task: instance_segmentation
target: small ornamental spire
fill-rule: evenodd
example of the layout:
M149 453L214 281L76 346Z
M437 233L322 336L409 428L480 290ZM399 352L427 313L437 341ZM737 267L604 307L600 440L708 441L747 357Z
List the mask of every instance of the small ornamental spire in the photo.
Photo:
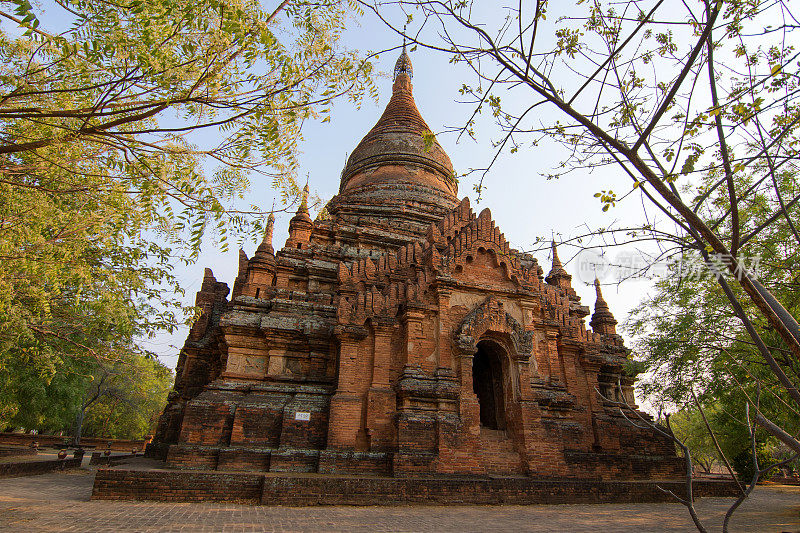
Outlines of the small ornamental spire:
M594 285L596 292L596 307L602 307L608 310L608 305L606 301L605 301L603 297L599 280L596 276L594 280Z
M597 298L595 305L595 311L589 324L595 332L604 335L615 335L616 331L615 327L617 323L607 303L603 298L599 280L595 278L594 284L596 292Z
M556 244L554 240L551 241L552 259L552 266L551 270L545 279L548 284L567 289L571 288L571 275L568 274L564 268L558 256Z
M292 224L298 221L305 222L311 222L308 206L309 186L307 182L303 189L300 204L296 212L295 216L291 219L290 224L290 229Z
M273 234L275 217L273 212L270 212L268 217L267 224L265 231L264 240L266 242L272 243Z
M242 294L242 288L246 281L249 262L247 255L244 250L240 248L239 250L238 269L237 277L235 278L234 283L232 297L234 299Z
M268 217L263 239L256 252L257 255L265 254L274 255L274 249L272 244L275 218L274 213L271 211Z
M302 248L304 247L297 242L308 242L313 228L313 222L309 215L308 203L309 187L308 181L303 190L301 202L295 215L290 221L289 226L289 241L295 243L293 247Z
M552 259L552 263L553 269L558 269L563 270L563 266L558 255L557 248L556 244L554 240L551 241Z
M204 276L203 281L201 287L201 291L209 291L213 290L215 285L217 281L215 277L211 268L206 267L204 270Z
M308 208L308 204L309 186L307 181L303 189L301 203L298 209L297 214L303 213L307 215L309 214Z

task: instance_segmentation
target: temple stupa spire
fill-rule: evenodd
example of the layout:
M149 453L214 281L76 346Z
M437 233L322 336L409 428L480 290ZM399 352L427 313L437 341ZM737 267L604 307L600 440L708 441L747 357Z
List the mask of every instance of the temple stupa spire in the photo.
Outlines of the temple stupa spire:
M273 236L275 217L273 212L270 212L262 241L256 251L256 254L263 254L274 255L273 240Z
M301 202L297 212L297 214L304 214L309 215L308 206L309 185L307 180L302 192Z
M363 172L371 172L378 167L395 166L414 166L425 172L414 180L424 179L426 185L436 188L453 199L448 204L456 205L456 188L452 178L453 168L449 158L436 140L426 140L426 136L430 136L432 131L420 114L413 97L411 79L413 75L412 64L405 45L395 64L392 96L379 120L352 152L343 171L341 192L348 192L350 179ZM355 179L353 185L361 185L363 180Z
M413 69L408 50L404 46L394 65L394 75L391 96L381 116L351 153L342 172L339 193L328 205L328 212L333 220L355 222L365 231L383 231L399 227L403 228L404 238L415 239L425 235L431 223L441 218L458 204L458 190L451 161L420 113L414 100L412 84Z
M287 244L291 243L295 248L303 248L302 243L308 243L313 227L313 222L309 215L308 203L309 189L308 180L302 192L301 201L294 217L290 220L289 227L289 240Z
M566 290L571 288L571 275L567 273L563 266L559 257L555 240L551 240L552 263L552 267L545 280L548 284L560 287Z
M617 323L606 301L604 300L598 278L595 278L594 283L596 295L595 311L589 324L595 332L604 335L615 335L616 331L615 327Z

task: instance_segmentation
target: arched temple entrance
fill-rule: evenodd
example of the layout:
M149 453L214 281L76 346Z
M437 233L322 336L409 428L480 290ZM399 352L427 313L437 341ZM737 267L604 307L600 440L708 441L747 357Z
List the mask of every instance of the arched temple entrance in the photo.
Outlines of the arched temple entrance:
M496 343L489 340L482 340L477 345L478 350L473 359L473 390L478 398L480 410L480 423L482 427L497 430L506 430L503 367L502 362L506 352Z

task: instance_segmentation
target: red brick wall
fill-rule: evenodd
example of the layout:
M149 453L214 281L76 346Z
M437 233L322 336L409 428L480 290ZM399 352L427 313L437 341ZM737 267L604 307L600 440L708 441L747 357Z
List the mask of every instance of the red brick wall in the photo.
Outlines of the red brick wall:
M134 471L110 469L99 469L96 474L92 499L119 500L146 500L184 502L220 501L246 503L258 503L261 499L263 476L258 474L199 472Z

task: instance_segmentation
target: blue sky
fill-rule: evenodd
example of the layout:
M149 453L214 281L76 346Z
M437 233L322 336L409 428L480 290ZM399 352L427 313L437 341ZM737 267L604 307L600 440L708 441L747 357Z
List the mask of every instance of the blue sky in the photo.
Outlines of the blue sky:
M485 189L479 204L474 189L475 177L460 178L459 196L469 196L475 210L491 207L493 217L512 245L521 250L532 251L537 236L564 238L584 232L586 226L608 226L612 221L640 220L642 207L635 194L605 214L593 193L610 188L623 193L630 189L630 179L610 169L575 174L556 180L548 180L541 176L556 168L564 151L556 144L545 140L536 147L524 146L516 154L503 156L484 180ZM469 105L459 102L462 83L475 83L464 66L451 64L447 55L421 49L412 52L414 96L421 113L450 157L457 172L486 166L493 154L491 144L500 134L489 119L478 122L477 141L442 132L447 128L464 124L473 109ZM304 127L300 159L300 179L308 177L312 193L326 200L338 191L340 173L348 154L378 119L391 94L391 72L400 50L392 50L375 59L376 68L384 74L376 79L380 96L379 102L365 101L360 110L342 100L335 105L330 122L309 121ZM209 243L204 249L197 263L188 267L179 267L178 274L186 290L185 303L191 305L202 280L204 267L211 267L217 279L231 285L236 274L238 251L234 245L228 253L220 253ZM350 24L345 34L345 43L350 48L375 51L399 47L402 43L399 37L367 12L364 17ZM651 285L648 281L635 280L604 287L604 296L621 323ZM145 341L146 347L156 352L168 366L173 367L188 330L182 328L173 335L162 334ZM585 304L594 307L595 296L590 279L579 279L576 266L570 260L578 250L562 247L559 255L573 276L573 285ZM267 181L254 179L246 201L268 208L276 195ZM274 243L279 248L286 239L289 215L278 214ZM550 267L549 251L535 253L546 273ZM554 111L542 108L540 120L547 122L558 118ZM255 242L243 247L250 257L256 247ZM524 94L510 93L503 98L525 98Z

